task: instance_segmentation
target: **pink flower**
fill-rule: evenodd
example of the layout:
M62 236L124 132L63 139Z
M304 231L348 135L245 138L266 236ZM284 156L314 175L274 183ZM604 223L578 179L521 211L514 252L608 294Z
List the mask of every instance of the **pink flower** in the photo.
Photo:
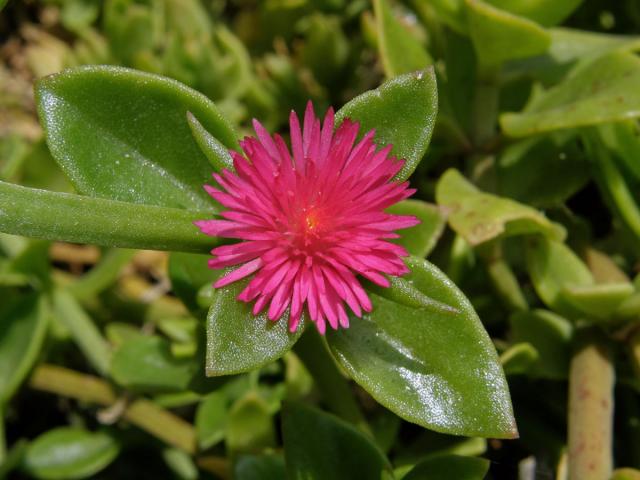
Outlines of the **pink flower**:
M296 113L290 112L291 153L280 135L271 136L258 121L252 122L258 138L246 137L240 144L245 156L232 150L235 172L225 170L213 176L221 188L205 187L209 194L228 209L220 213L221 219L197 221L196 225L207 235L238 239L242 242L213 248L209 266L214 269L239 265L213 285L219 288L253 275L237 299L246 302L255 301L252 314L257 315L268 305L268 319L277 320L290 308L289 329L296 331L305 305L320 333L324 334L327 321L333 329L350 325L345 303L357 317L372 310L372 305L357 276L361 276L386 288L391 284L384 274L399 276L409 271L400 257L409 255L404 248L387 240L400 237L393 230L411 227L420 222L415 217L387 214L384 209L412 195L415 190L408 188L408 183L392 181L405 162L390 156L391 144L377 150L372 129L356 144L359 125L346 118L334 134L334 112L329 108L322 125L308 102L302 132Z

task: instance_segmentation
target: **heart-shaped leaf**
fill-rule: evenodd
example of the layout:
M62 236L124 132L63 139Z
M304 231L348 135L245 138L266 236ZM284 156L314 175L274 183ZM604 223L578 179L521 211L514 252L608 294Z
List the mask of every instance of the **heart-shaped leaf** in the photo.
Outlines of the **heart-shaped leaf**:
M401 238L393 241L405 247L411 255L418 257L424 257L428 255L435 246L443 231L445 224L445 219L439 208L432 204L419 200L410 199L398 203L387 209L387 212L398 215L412 215L416 217L420 220L420 224L410 228L402 230L401 234Z
M385 473L390 476L390 463L369 438L352 426L333 416L313 408L297 403L287 403L283 409L282 426L284 441L285 459L288 477L293 480L316 479L350 480L356 478L364 480L380 480Z
M333 353L354 380L383 405L404 419L437 431L459 435L510 438L517 436L508 389L495 349L470 303L456 286L439 270L427 261L409 258L407 262L412 271L406 278L419 290L429 297L455 308L458 313L412 308L372 295L374 307L372 313L360 319L354 318L349 329L328 332L327 339Z
M423 69L434 62L424 47L395 17L386 0L374 0L373 4L376 19L377 41L385 73L390 78L403 74Z
M109 66L86 66L73 69L40 80L36 87L39 112L51 152L79 192L92 196L136 203L194 209L209 209L213 203L201 186L210 178L212 167L192 136L186 117L188 111L195 115L204 128L228 148L236 148L236 134L211 101L201 94L171 79L133 70Z
M119 452L119 445L112 436L102 432L93 433L79 428L61 427L49 431L38 437L29 447L23 460L23 469L36 478L48 480L68 480L86 478L90 477L102 470L113 461Z
M579 63L569 74L565 80L550 89L535 95L523 111L518 113L506 113L500 116L500 123L504 132L509 136L518 137L533 135L543 132L567 128L573 128L604 123L638 117L640 113L640 93L637 88L640 77L640 60L636 55L626 52L618 51Z
M206 372L208 376L229 375L253 370L279 358L293 346L304 330L304 316L295 333L288 332L288 311L276 322L270 321L265 312L257 316L252 315L252 305L236 299L246 284L244 280L216 290L213 303L207 316L207 339Z
M336 124L347 118L361 123L361 133L374 129L376 130L375 141L380 145L393 144L392 155L405 160L405 164L400 172L395 176L397 180L406 180L415 169L425 153L430 141L436 118L438 105L438 97L435 73L433 67L422 71L401 75L385 82L379 88L363 93L346 104L336 113Z
M469 182L456 169L449 169L442 176L436 187L436 197L438 204L447 209L449 225L471 245L477 245L501 235L513 235L540 232L552 238L564 238L563 228L554 224L538 211L532 208L509 199L482 192Z

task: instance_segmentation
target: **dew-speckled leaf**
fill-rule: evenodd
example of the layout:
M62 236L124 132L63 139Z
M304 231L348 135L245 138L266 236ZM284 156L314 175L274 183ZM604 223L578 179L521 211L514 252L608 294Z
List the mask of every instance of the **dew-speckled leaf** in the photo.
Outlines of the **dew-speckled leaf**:
M533 135L543 132L569 128L574 128L633 118L640 116L640 92L637 88L640 78L640 60L636 55L626 52L616 51L600 57L584 61L578 64L561 83L543 92L536 94L522 112L501 114L500 121L503 130L508 136L519 137Z
M408 474L403 477L403 480L483 480L489 468L490 463L487 459L454 455L433 455L419 462Z
M115 382L126 388L141 391L178 391L185 390L193 378L198 369L198 365L195 359L178 359L172 354L169 341L157 336L141 336L126 339L113 354L110 372Z
M472 306L461 291L439 270L427 261L410 257L406 261L412 272L405 277L427 296L457 309L459 313L443 312L407 307L372 294L373 312L360 319L353 318L349 329L327 332L327 339L333 353L354 380L366 390L379 402L402 418L436 431L458 435L504 438L512 438L517 435L508 388L494 347Z
M240 301L236 298L246 285L246 281L239 281L215 291L214 300L207 317L207 333L206 372L208 376L229 375L253 370L279 358L291 349L302 333L305 323L303 317L296 332L290 333L288 327L288 311L276 322L270 321L265 312L257 316L252 315L253 305Z
M526 205L514 201L510 199L482 192L462 176L460 172L454 169L450 169L442 175L436 187L436 196L437 202L445 211L449 225L471 245L477 245L502 235L514 235L539 232L552 238L562 239L565 235L562 227L551 222L539 211Z
M405 247L411 255L418 257L425 257L433 250L443 231L446 222L444 217L439 208L435 205L419 200L410 199L398 203L387 209L387 212L398 215L412 215L416 217L420 220L420 224L400 231L401 238L393 241Z
M193 136L202 152L207 158L216 171L220 171L226 168L233 171L233 160L226 146L206 129L191 112L188 112L187 119Z
M527 268L535 289L541 300L550 308L556 312L571 319L577 316L582 316L581 312L572 305L563 295L563 289L568 286L588 286L594 283L593 277L588 268L580 258L568 247L563 243L539 236L530 239L527 243L526 256Z
M391 473L391 466L383 454L371 440L351 425L329 414L305 405L291 402L284 405L282 416L282 427L287 477L291 480L324 479L341 480L378 480Z
M72 427L59 427L40 435L28 448L22 466L27 473L38 479L51 480L68 480L92 477L111 463L119 453L120 446L113 437L103 432L90 432L83 429Z
M45 304L42 298L35 294L30 294L14 298L3 298L0 307L0 406L4 405L11 398L26 376L38 357L46 334L47 318Z
M387 0L374 0L373 4L376 19L377 43L386 76L390 78L403 74L423 69L434 62L422 44L401 23L395 16Z
M576 9L584 0L490 0L485 0L490 4L514 14L528 18L544 26L552 26L560 23Z
M364 93L356 97L341 108L336 115L336 124L347 118L360 122L361 134L375 128L375 142L380 145L393 144L392 155L405 160L405 164L400 172L395 176L397 180L406 180L416 168L427 150L435 123L438 106L438 96L435 73L433 67L422 71L404 74L387 81L378 88Z
M534 22L490 5L480 0L465 0L469 33L478 56L478 61L481 69L495 69L507 61L539 55L545 52L549 47L551 40L549 33L539 25Z
M614 314L620 305L634 293L634 286L630 283L605 283L607 284L584 285L568 285L564 287L561 293L563 297L582 313L587 318L593 318L605 321L611 321Z
M39 113L51 152L79 192L92 196L137 203L192 209L211 209L212 201L201 186L210 179L212 167L192 136L186 117L188 111L192 112L207 130L226 146L236 148L236 135L228 122L219 112L214 104L203 95L173 80L144 72L112 66L83 66L41 79L36 86Z
M571 350L571 341L573 330L571 323L566 319L547 310L536 309L531 311L517 312L510 317L511 333L513 342L525 342L532 345L539 354L538 358L529 369L527 373L532 376L553 379L567 379Z

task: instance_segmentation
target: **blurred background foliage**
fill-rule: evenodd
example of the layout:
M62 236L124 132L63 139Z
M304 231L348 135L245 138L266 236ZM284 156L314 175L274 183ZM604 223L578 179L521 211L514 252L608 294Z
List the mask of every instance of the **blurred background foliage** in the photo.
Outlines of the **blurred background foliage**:
M73 190L49 153L37 118L32 88L35 79L77 65L110 63L173 77L210 97L245 134L255 116L272 131L283 129L291 109L301 112L311 98L319 111L341 105L389 77L435 64L439 82L440 110L431 147L412 180L420 198L439 203L441 217L450 212L448 197L469 199L462 207L477 212L483 193L473 193L445 170L455 166L481 190L540 209L567 232L566 243L533 237L500 238L467 229L464 218L448 218L451 229L433 228L431 261L442 267L470 298L498 348L509 381L521 439L506 441L440 435L400 420L351 383L379 450L388 455L399 478L422 460L422 467L404 478L445 478L458 467L462 478L507 478L566 478L568 378L576 329L585 315L608 345L616 368L614 451L615 465L640 468L640 383L634 369L640 367L639 299L638 130L636 122L606 123L636 116L640 107L626 78L640 79L634 53L640 46L640 3L634 0L599 0L543 2L435 0L431 1L303 0L12 0L0 13L0 179L59 192ZM276 426L283 400L302 399L321 406L326 399L294 352L261 370L228 378L206 379L203 372L204 328L201 319L211 301L211 282L217 273L205 270L205 256L131 251L23 239L3 234L0 238L0 409L5 419L0 474L14 478L206 478L283 479L282 432ZM487 220L503 227L514 219L531 219L531 211L503 205ZM361 441L342 425L318 416L322 428L339 430L351 444ZM432 454L453 455L442 472ZM490 459L490 463L466 464L469 456ZM374 463L383 458L367 450L363 457ZM639 478L630 470L617 472L618 478ZM603 75L600 85L580 78ZM614 103L587 105L599 96ZM622 63L628 67L618 78L614 73ZM293 409L290 421L306 412ZM53 292L45 302L38 293Z

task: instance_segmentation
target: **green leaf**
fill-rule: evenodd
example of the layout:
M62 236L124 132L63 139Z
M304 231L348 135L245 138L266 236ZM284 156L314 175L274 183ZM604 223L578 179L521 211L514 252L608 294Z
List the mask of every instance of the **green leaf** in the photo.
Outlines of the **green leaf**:
M206 396L199 405L195 417L195 424L199 447L204 450L211 447L224 439L227 422L228 412L228 401L226 396L221 392L216 391Z
M126 339L113 354L110 373L114 380L120 385L126 388L142 391L179 391L187 388L198 368L197 362L192 359L177 359L172 355L169 341L157 336L142 336Z
M10 184L0 181L0 232L63 241L129 248L206 252L218 243L216 239L200 233L192 222L210 217L211 213L185 211L185 210L129 203L33 189Z
M599 134L603 142L607 149L615 154L617 159L621 160L621 164L625 166L628 171L633 174L636 180L640 180L640 160L640 140L637 122L632 121L605 124L598 127Z
M186 120L187 111L192 112L209 132L228 148L236 148L236 134L211 101L202 95L173 80L155 75L113 66L83 66L41 79L36 86L38 109L51 152L79 192L92 196L135 203L194 209L211 209L212 201L201 186L210 178L212 168L193 138Z
M535 237L528 240L526 258L527 268L537 294L544 303L553 310L564 316L571 318L583 315L563 296L563 289L568 286L587 286L595 283L587 266L563 243L547 239L543 237Z
M408 250L410 254L419 257L425 257L432 251L443 232L445 224L445 219L437 206L423 201L410 199L398 203L385 210L389 213L400 215L412 215L416 217L420 220L420 224L410 228L402 230L400 239L392 241L403 246Z
M530 207L511 200L480 191L474 185L469 182L456 169L449 169L442 176L436 187L436 195L437 203L449 212L448 217L449 225L470 244L474 246L502 235L514 235L539 232L553 238L563 239L564 235L563 229L550 221L540 212Z
M569 321L549 311L543 310L532 310L524 312L517 312L510 317L511 333L514 342L526 342L534 347L538 353L538 357L528 370L528 374L534 377L554 379L567 379L571 350L571 340L573 332L573 328Z
M116 457L119 451L119 446L111 436L103 432L97 432L93 433L82 429L69 427L61 427L49 431L38 437L29 447L23 461L23 468L29 474L39 479L52 480L68 480L84 478L92 476L108 466Z
M375 13L377 33L377 42L385 73L388 78L423 69L434 62L424 47L395 17L386 0L374 0L373 4Z
M412 271L405 278L427 296L457 309L459 313L428 311L409 307L372 295L373 312L361 319L353 318L349 329L328 332L327 339L333 353L354 380L366 390L380 403L404 419L436 431L458 435L509 438L517 436L507 385L493 345L471 305L460 290L441 272L427 261L411 258L406 261Z
M456 455L433 455L425 459L416 465L407 475L403 477L403 480L447 480L451 479L462 480L483 480L489 469L490 463L488 460L481 458L468 457Z
M562 292L562 296L581 312L584 316L610 322L614 314L623 301L629 298L635 291L632 283L605 283L607 284L587 285L569 285L565 286Z
M547 31L534 22L524 18L494 7L480 0L465 0L469 33L478 56L478 62L482 70L491 71L499 67L506 61L540 55L548 49L551 42L551 38Z
M191 112L187 112L187 119L191 132L199 147L214 168L215 171L220 172L225 168L234 171L233 160L226 146L210 133L204 127Z
M268 405L256 392L252 391L235 403L230 410L227 424L226 439L227 450L234 453L255 453L267 448L276 446L276 435L274 421Z
M286 478L286 472L284 460L281 455L273 454L267 454L263 455L240 455L234 466L234 474L233 478L236 480L282 480Z
M525 17L545 26L552 26L560 23L572 13L584 0L565 0L561 1L551 0L487 0L488 3L514 14Z
M304 330L304 317L294 334L288 331L288 311L276 322L270 321L265 312L257 316L252 315L252 305L236 299L246 284L244 280L216 290L213 303L207 317L207 339L206 372L208 376L228 375L250 371L265 365L279 358L291 349Z
M612 476L610 480L636 480L640 479L640 470L631 468L619 468L614 470Z
M396 176L396 180L406 180L416 168L426 151L430 141L436 118L438 105L438 97L435 73L433 67L422 71L401 75L385 82L379 88L364 93L350 101L336 113L336 124L341 123L346 117L361 123L361 133L374 129L376 130L375 141L380 145L393 144L392 154L406 161L402 169Z
M534 135L542 132L593 125L634 118L640 115L640 94L636 88L640 78L640 59L635 55L625 52L614 52L581 62L572 70L564 81L546 91L537 94L521 113L506 113L501 115L500 122L503 130L507 135L515 137Z
M0 307L0 407L8 402L27 375L40 353L45 336L48 320L43 299L35 294L21 296L13 299L5 298Z
M511 346L500 355L500 360L506 375L508 376L528 373L532 366L539 358L539 353L530 343L524 342L522 343L517 343Z
M383 474L390 474L390 463L369 438L349 424L333 416L313 408L297 403L286 403L283 409L282 419L285 459L288 476L291 480L318 479L349 480L357 478L364 480L381 480Z
M224 270L213 270L208 267L209 256L203 255L178 252L172 252L169 258L169 262L168 269L173 291L184 303L190 309L196 311L200 310L197 300L198 292L203 285L213 290L212 283L221 276Z

